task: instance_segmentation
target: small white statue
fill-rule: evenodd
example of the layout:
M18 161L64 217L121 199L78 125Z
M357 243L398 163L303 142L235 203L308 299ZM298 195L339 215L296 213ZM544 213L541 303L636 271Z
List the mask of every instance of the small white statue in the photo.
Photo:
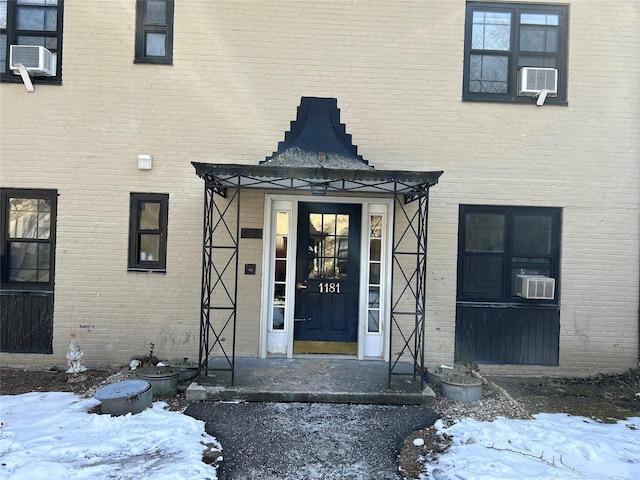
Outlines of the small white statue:
M137 368L141 363L142 362L136 359L132 359L129 365L131 371L133 371L137 369Z
M68 349L66 356L68 364L70 368L65 372L71 374L83 372L88 369L83 365L83 360L84 354L77 342L72 341Z

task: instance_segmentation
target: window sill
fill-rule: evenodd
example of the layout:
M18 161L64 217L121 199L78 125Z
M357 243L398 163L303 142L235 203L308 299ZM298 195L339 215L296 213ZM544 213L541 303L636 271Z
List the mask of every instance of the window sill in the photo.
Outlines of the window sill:
M483 98L464 96L462 98L462 102L487 103L499 103L520 104L537 106L535 97L511 97L499 98L493 97ZM560 99L547 97L547 98L543 106L568 106L568 101Z
M62 85L62 79L59 77L51 77L42 76L38 77L30 77L33 84L36 85ZM22 78L18 75L14 75L0 74L0 82L4 83L23 84Z
M166 274L166 269L162 268L152 268L132 267L128 267L127 271L129 272L146 273L159 273Z
M547 309L556 310L560 308L559 303L546 303L549 301L537 300L530 300L527 302L515 302L507 301L503 302L497 301L488 302L476 301L456 301L456 306L478 308L526 308Z
M162 65L172 65L172 59L134 59L133 63L136 64Z

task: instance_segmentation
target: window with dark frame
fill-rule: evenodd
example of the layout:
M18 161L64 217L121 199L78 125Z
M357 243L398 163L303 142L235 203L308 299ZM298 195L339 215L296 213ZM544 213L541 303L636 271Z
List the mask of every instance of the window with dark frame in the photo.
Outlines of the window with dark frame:
M54 286L54 267L56 236L57 190L3 189L1 192L3 217L1 221L2 238L1 255L1 289L37 290L52 291Z
M137 0L136 19L135 63L166 64L172 64L174 8L174 0Z
M568 5L513 3L467 2L466 11L463 90L463 100L522 102L532 103L532 96L528 94L518 95L518 77L524 67L548 68L557 69L557 96L547 96L546 103L567 104Z
M62 48L63 14L64 0L0 0L0 80L7 82L22 82L21 77L10 70L10 45L31 45L44 47L57 55L55 76L35 76L31 78L32 82L38 83L61 84L62 74Z
M166 272L167 239L168 209L169 194L139 193L131 193L130 202L130 224L128 266L128 270L136 270Z
M558 304L558 296L554 295L554 300L528 300L515 295L516 274L542 275L556 279L556 289L558 288L559 268L561 209L546 207L522 207L476 206L462 205L460 209L459 226L458 279L457 300L461 302L518 303L530 304L532 302Z

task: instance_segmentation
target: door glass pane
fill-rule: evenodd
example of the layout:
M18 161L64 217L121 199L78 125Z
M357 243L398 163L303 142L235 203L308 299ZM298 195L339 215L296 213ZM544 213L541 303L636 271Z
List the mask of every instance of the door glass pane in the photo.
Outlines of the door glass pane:
M275 281L278 282L285 282L286 280L286 260L276 260L275 267Z
M367 333L380 333L380 314L379 310L369 310L368 315Z
M379 263L371 263L370 266L370 283L373 284L380 284L380 270L381 264Z
M140 226L140 230L159 230L160 226L160 203L156 202L141 202L140 219L139 218Z
M336 234L344 236L348 235L349 220L349 216L347 215L337 215L336 218Z
M380 239L371 239L370 242L370 260L375 261L380 261L381 259L381 243L382 243Z
M273 314L272 329L275 330L284 330L284 308L277 307L273 307Z
M140 234L140 261L160 261L160 256L159 254L160 250L160 234Z
M494 214L466 214L465 242L465 252L504 252L504 225L505 219L504 215Z
M145 37L146 39L145 56L166 56L165 42L166 34L162 33L146 33Z
M382 215L371 215L371 221L370 238L382 238Z
M489 12L475 11L473 14L472 37L472 49L508 51L510 49L511 25L511 14L507 12Z
M309 218L308 274L308 278L345 279L348 275L348 234L349 216L345 215L310 213Z
M327 235L335 235L336 223L336 215L323 215L322 224L322 232Z
M278 236L277 238L276 236L276 241L275 250L276 258L286 258L287 254L287 248L288 240L286 236Z
M285 299L286 287L284 284L276 284L274 290L274 305L284 306Z
M288 218L289 220L288 212L277 212L276 217L276 235L288 235L289 231Z
M324 258L329 257L333 258L336 256L335 245L335 237L325 237L325 241L321 244L323 245L322 250L322 254Z

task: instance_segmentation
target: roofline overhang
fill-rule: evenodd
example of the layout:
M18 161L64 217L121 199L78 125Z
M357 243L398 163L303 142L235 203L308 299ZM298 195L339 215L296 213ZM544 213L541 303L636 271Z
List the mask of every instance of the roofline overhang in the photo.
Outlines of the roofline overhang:
M410 198L420 196L427 193L429 188L437 184L444 171L418 171L359 169L348 169L254 165L192 162L198 176L204 179L208 188L212 188L221 195L226 195L226 188L243 188L310 192L312 187L323 186L327 193L355 193L404 195Z

